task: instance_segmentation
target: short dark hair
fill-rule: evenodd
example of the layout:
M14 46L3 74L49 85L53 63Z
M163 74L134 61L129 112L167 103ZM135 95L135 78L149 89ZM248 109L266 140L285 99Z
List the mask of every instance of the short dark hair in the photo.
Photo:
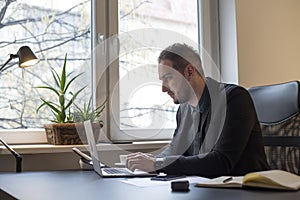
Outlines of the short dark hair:
M168 60L172 61L173 65L172 67L182 73L186 66L186 65L191 64L195 67L199 74L204 77L204 73L203 71L200 57L197 51L192 47L186 44L176 43L174 44L169 46L163 50L160 54L158 58L158 63L159 63L163 60L169 59Z

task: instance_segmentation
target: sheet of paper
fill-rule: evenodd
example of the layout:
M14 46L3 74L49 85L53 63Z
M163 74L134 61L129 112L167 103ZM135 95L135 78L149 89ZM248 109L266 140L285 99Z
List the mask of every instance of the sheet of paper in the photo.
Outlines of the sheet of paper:
M139 187L147 187L162 186L171 185L169 184L173 181L179 181L188 180L190 184L196 183L202 181L208 180L209 179L197 176L189 176L187 177L170 181L153 181L149 178L135 178L123 180L121 182L132 185Z

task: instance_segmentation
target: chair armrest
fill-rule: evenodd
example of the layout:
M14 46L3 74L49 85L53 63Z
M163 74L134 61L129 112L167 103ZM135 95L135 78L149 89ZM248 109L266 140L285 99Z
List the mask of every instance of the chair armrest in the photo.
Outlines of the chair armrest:
M263 136L264 144L266 146L287 146L296 147L300 147L300 136Z

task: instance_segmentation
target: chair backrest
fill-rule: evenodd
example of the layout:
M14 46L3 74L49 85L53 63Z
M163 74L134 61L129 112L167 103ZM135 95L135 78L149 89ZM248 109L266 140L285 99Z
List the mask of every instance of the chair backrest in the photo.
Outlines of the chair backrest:
M300 175L300 119L299 108L300 102L299 81L293 81L285 83L248 88L248 90L253 100L261 127L264 140L266 154L269 164L272 169L279 169L288 171Z

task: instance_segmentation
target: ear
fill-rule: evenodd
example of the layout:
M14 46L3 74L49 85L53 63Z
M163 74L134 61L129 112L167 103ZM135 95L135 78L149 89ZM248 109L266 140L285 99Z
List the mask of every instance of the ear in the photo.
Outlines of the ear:
M188 80L189 80L193 77L195 73L195 69L193 65L192 64L188 64L185 69L184 72L185 76L187 79Z

